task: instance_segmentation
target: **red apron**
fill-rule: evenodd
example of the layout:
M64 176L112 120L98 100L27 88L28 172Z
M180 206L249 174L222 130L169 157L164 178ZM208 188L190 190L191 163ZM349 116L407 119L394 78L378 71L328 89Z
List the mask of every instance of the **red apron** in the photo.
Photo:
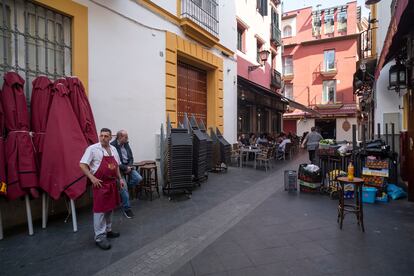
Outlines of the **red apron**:
M93 213L102 213L111 211L119 205L120 201L120 196L117 188L116 181L118 177L117 168L118 170L118 164L113 156L103 156L102 161L98 169L94 175L96 178L102 181L102 188L93 187Z

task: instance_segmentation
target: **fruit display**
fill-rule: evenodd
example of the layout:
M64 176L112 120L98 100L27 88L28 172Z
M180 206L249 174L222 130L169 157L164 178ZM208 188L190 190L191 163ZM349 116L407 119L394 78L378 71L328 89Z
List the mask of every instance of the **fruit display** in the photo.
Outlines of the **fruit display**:
M378 169L388 169L389 167L389 165L388 160L373 160L367 159L365 166L369 168Z
M384 178L379 176L371 176L363 175L362 177L364 181L364 185L372 186L377 187L382 187L384 183Z

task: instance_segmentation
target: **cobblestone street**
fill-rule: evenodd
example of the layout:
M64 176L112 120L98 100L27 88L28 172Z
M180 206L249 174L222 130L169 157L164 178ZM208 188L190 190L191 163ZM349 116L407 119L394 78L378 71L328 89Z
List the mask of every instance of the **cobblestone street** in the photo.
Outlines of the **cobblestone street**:
M414 244L413 205L404 200L383 204L365 205L366 232L362 233L357 229L355 217L346 217L343 231L339 230L336 221L336 211L337 201L330 200L327 196L304 194L289 194L283 190L283 170L288 169L297 169L298 164L305 160L306 155L300 155L291 161L279 162L272 171L267 173L251 168L230 168L226 174L210 174L209 180L193 192L192 200L179 200L169 201L167 197L150 201L143 200L135 201L133 206L136 217L131 220L124 218L118 210L115 215L114 229L121 231L121 237L113 242L111 251L100 251L93 242L91 212L85 211L79 215L79 233L71 233L71 224L65 224L60 220L52 221L45 231L37 229L35 236L29 237L25 232L10 234L0 244L0 266L6 268L3 275L89 275L93 274L104 275L323 275L409 275L414 265L414 254L411 250Z

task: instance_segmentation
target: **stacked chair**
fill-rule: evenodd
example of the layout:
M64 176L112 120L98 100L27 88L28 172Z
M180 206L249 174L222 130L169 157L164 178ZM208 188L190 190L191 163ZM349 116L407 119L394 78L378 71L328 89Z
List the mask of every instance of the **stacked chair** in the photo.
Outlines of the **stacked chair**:
M179 193L183 193L191 197L193 185L193 176L192 178L193 170L193 140L192 135L188 133L188 129L182 128L172 128L168 119L167 128L167 146L165 152L165 159L166 163L165 167L164 178L163 192L169 195Z
M213 161L213 166L212 171L218 172L222 171L226 171L231 162L231 154L232 150L231 148L231 144L226 141L218 129L216 127L216 132L211 128L210 127L210 131L213 142L213 153L212 157ZM226 166L222 166L223 163Z
M198 125L194 116L192 116L189 122L190 133L192 133L193 139L193 170L194 182L200 184L200 182L207 179L207 139L204 133L199 129Z
M206 128L202 120L201 120L199 124L199 128L201 132L204 136L206 140L206 171L211 171L213 167L213 156L212 158L213 150L213 141L211 137L207 134Z

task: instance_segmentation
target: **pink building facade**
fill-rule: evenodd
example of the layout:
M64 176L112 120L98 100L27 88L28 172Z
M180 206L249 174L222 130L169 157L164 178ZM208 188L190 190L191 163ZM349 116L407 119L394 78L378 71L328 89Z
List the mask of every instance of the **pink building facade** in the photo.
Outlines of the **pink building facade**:
M244 134L279 133L282 129L282 119L288 103L280 93L282 87L281 72L282 67L281 50L282 41L280 28L281 22L281 0L259 0L257 1L236 1L237 31L237 62L238 124L237 130L239 134ZM260 57L260 53L268 52L268 57L264 61Z
M345 5L333 7L321 10L314 10L310 7L284 13L282 19L282 37L284 48L282 56L284 89L284 95L288 98L307 106L321 115L307 113L297 109L290 109L290 112L283 114L284 132L291 132L300 135L314 126L319 127L324 138L331 138L339 140L352 140L352 124L357 124L356 113L357 108L355 97L353 93L353 75L357 58L357 42L359 33L360 11L355 0Z

